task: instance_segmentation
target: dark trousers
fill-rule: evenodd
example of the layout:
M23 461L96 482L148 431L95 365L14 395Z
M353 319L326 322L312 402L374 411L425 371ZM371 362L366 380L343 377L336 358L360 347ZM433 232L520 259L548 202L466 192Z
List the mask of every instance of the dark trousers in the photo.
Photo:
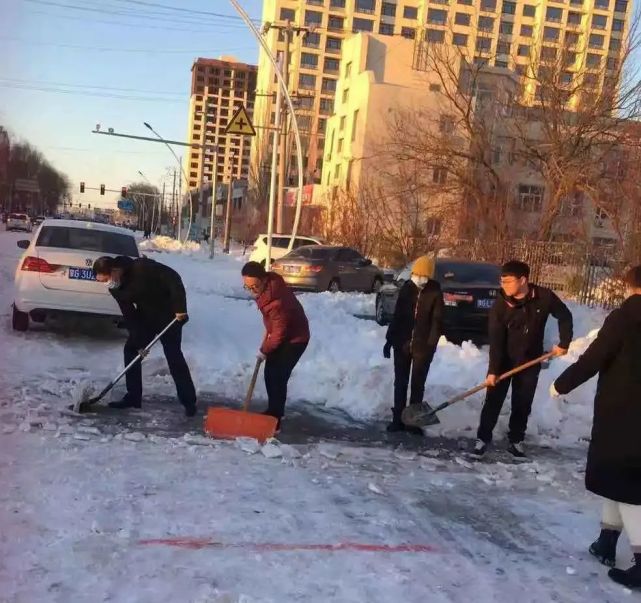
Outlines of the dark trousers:
M196 403L196 393L189 369L181 349L182 329L182 324L176 324L160 339L169 368L170 373L175 383L178 397L181 403L187 408L193 407ZM164 327L160 326L156 331L150 328L144 328L134 336L130 335L124 347L124 357L125 365L129 364L138 354L157 334ZM142 379L141 362L139 361L126 373L127 398L133 402L140 402L142 397Z
M265 363L264 376L268 399L268 405L267 414L280 419L284 414L287 395L287 390L288 382L294 369L307 347L307 343L285 343L268 355Z
M488 389L481 415L477 438L488 444L492 439L492 433L496 425L503 405L507 396L508 390L511 383L512 391L508 438L511 443L523 442L537 386L540 371L540 367L533 367L499 383L495 387ZM510 370L511 366L505 370Z
M411 382L410 400L410 404L422 403L425 390L425 385L428 373L435 351L435 349L430 349L426 353L413 356L404 350L394 348L394 367L395 371L394 392L394 419L400 422L400 417L407 404L407 396L408 386Z

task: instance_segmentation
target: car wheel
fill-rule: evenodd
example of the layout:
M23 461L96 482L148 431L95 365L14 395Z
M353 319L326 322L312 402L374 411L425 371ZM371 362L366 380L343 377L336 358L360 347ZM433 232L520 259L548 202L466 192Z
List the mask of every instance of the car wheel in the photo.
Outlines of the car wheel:
M329 284L328 289L331 293L337 293L341 291L340 284L340 283L337 279L333 279Z
M378 293L383 285L383 284L382 280L378 277L376 277L373 282L371 293Z
M14 330L23 332L28 330L29 322L29 314L19 311L14 304L13 306L12 321L12 326Z
M376 322L381 326L385 326L388 322L385 315L382 298L378 295L376 302Z

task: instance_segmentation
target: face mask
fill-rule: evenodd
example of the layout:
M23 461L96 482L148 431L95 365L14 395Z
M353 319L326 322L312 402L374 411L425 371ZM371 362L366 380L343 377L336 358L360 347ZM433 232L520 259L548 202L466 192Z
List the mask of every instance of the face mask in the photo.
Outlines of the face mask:
M110 279L107 283L107 287L110 289L115 289L119 287L120 286L120 282L116 280L112 279Z
M411 279L418 288L421 289L429 282L429 278L427 277L419 276L415 275L411 275Z

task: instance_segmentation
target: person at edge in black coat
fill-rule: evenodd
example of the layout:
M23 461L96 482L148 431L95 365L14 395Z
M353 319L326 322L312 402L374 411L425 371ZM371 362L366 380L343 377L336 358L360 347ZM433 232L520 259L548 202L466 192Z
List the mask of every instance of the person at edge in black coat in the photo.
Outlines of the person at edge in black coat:
M126 367L144 347L175 318L179 320L160 339L171 374L176 386L178 397L184 407L186 416L191 417L197 413L195 389L188 366L181 350L182 328L188 319L185 290L180 276L172 268L147 258L112 257L104 256L94 262L93 269L97 281L109 283L109 291L120 307L129 335L124 348L124 361ZM121 402L110 402L109 406L117 409L140 408L142 399L142 376L140 360L126 374L127 393Z
M604 498L600 536L588 549L601 563L610 567L609 576L616 582L630 588L641 589L641 265L629 270L624 278L628 296L619 309L613 311L606 319L596 338L581 357L563 372L549 389L553 397L568 393L598 374L592 431L587 460L585 483L588 490ZM617 541L624 526L634 554L634 565L625 571L615 568Z
M489 319L489 367L486 382L488 390L481 414L476 443L473 452L477 456L483 456L492 440L492 436L511 383L512 389L511 409L508 438L509 442L508 451L517 459L526 457L523 443L540 373L540 364L528 369L509 379L498 381L500 375L543 354L545 326L550 315L558 320L560 341L552 350L556 356L566 355L573 336L573 321L571 312L552 290L529 283L530 268L523 262L512 260L503 265L501 272L501 290L490 312Z
M414 262L410 279L403 284L400 290L393 317L388 329L384 349L384 357L389 359L393 347L395 376L394 387L394 402L392 422L386 427L388 432L408 431L422 436L423 432L420 428L407 426L402 421L402 413L407 404L407 392L411 377L410 404L422 404L428 372L443 330L442 326L444 302L439 283L433 279L435 268L435 259L424 255ZM431 424L439 423L435 415Z

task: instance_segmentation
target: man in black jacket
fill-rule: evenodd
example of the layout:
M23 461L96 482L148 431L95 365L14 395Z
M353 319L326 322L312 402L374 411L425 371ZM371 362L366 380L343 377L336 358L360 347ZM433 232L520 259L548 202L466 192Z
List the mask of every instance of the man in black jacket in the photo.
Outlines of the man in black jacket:
M399 292L394 315L387 332L384 357L389 359L394 348L394 365L395 373L393 419L386 429L390 432L405 431L420 434L424 433L420 428L407 426L402 422L401 415L407 404L407 392L411 373L411 385L410 404L422 404L427 376L441 334L444 303L439 283L432 279L435 268L434 258L423 256L414 263L410 280L404 283ZM439 420L435 417L433 423Z
M182 326L188 320L185 290L180 276L171 268L148 258L134 259L122 256L114 258L105 256L95 261L93 268L97 281L109 283L110 292L120 306L129 335L124 348L124 361L127 366L149 342L175 318L179 321L160 339L177 391L178 397L185 409L185 414L190 417L196 414L196 393L189 369L181 349ZM142 393L142 382L141 365L138 361L126 374L127 393L122 401L110 403L111 407L120 409L141 407Z
M555 293L546 288L528 282L530 271L528 265L519 261L509 261L502 267L501 282L501 291L489 314L489 329L490 355L487 381L488 391L481 414L474 454L481 456L486 452L511 383L512 387L512 406L509 424L509 452L517 458L525 458L523 442L540 372L540 366L535 366L501 382L496 381L500 375L543 354L545 326L550 315L558 320L560 341L552 350L558 356L566 354L573 336L573 322L571 312Z
M622 306L607 317L596 338L581 357L561 374L551 388L552 395L567 394L599 373L594 404L594 417L587 461L585 481L587 490L605 498L604 502L600 537L588 549L600 562L612 568L608 575L615 581L627 587L641 589L641 265L629 270L625 277L628 295ZM627 570L615 569L617 541L624 526L634 553L634 565Z

